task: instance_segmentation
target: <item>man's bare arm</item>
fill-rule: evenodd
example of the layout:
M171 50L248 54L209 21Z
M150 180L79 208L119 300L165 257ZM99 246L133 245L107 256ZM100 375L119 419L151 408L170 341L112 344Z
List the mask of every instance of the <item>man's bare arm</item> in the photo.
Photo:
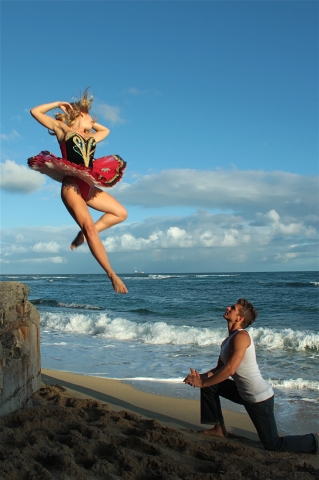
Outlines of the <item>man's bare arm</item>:
M205 380L212 376L212 375L224 365L219 356L218 361L216 367L215 367L207 372L203 373L200 374L196 369L190 368L191 374L189 375L198 377L202 380ZM185 380L189 377L186 377L182 382L189 383Z
M230 340L230 353L226 363L224 364L219 368L214 369L208 377L202 378L199 376L191 374L187 376L184 380L185 383L202 388L211 386L221 382L227 379L235 373L244 357L245 353L251 342L248 334L243 330L235 334L234 338Z

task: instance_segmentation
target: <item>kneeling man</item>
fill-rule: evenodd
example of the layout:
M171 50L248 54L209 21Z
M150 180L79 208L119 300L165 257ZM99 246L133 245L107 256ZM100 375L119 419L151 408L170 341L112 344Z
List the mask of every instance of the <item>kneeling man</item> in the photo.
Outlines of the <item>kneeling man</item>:
M214 427L203 432L208 435L227 436L220 403L220 396L244 406L254 425L265 449L273 451L286 451L300 453L318 453L318 434L295 435L279 437L274 414L274 393L268 382L262 378L256 359L255 348L252 338L245 329L254 322L258 314L253 305L241 297L234 305L227 307L224 317L228 324L229 335L222 343L219 359L216 367L204 374L199 374L197 370L191 369L191 373L184 379L185 383L201 389L201 423L214 425Z

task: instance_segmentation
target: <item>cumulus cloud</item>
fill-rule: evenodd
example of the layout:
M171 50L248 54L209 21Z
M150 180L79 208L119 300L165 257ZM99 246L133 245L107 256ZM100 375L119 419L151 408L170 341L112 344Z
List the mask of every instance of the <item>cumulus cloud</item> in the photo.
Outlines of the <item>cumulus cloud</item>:
M0 164L0 188L1 188L12 193L17 193L28 194L33 192L39 189L45 184L45 180L44 176L38 173L33 171L27 167L23 165L19 165L11 160L7 159L5 162Z
M239 171L235 169L229 170L203 171L184 169L176 169L139 177L133 184L122 183L117 186L116 190L117 198L126 204L147 207L190 206L189 207L212 209L231 210L235 212L263 212L275 209L281 214L303 215L317 212L318 186L318 178L309 176L304 176L287 172Z
M185 175L183 186L178 185L177 189L185 204L197 206L192 213L177 216L159 215L130 223L126 222L100 234L115 271L130 272L136 269L150 272L187 271L260 271L276 269L281 265L284 269L299 270L314 269L317 263L318 217L313 178L276 172L270 183L266 173L257 172L254 184L241 194L236 205L236 196L243 186L240 181L229 186L219 185L213 174L209 183L223 191L232 206L223 211L223 203L218 203L218 195L211 191L203 176L200 184L194 186L189 175ZM3 257L7 263L2 267L12 272L29 271L36 265L37 271L49 272L60 268L59 264L67 262L68 273L101 272L100 268L91 255L87 255L88 248L85 244L72 253L68 246L77 233L76 225L71 226L5 229L1 233ZM167 195L173 204L176 193L171 191L175 186L156 187L156 180L165 178L159 174L137 180L135 184L117 190L116 197L120 198L119 192L132 194L132 201L152 202L153 187L157 196L157 206L161 206ZM281 176L283 183L279 194L274 185ZM235 176L231 170L225 178L233 182ZM203 201L199 208L201 186L203 190ZM141 197L136 188L137 183L142 189ZM53 255L63 249L63 257ZM294 202L295 198L294 191L299 202ZM212 195L216 195L215 200L211 201ZM212 205L212 211L207 210Z
M98 104L95 108L97 112L98 113L106 120L114 125L115 124L124 123L125 121L124 120L121 116L121 109L117 106L111 106L107 104Z
M27 248L24 246L17 246L13 244L12 244L2 247L1 251L3 256L7 256L14 255L19 253L23 253L27 252Z
M249 221L239 216L220 214L208 214L198 213L187 217L159 219L155 221L151 219L142 225L137 224L121 228L119 234L113 235L109 232L103 243L107 251L111 252L138 251L179 248L179 249L218 248L228 249L233 247L248 246L252 248L264 248L268 245L278 246L282 249L282 241L292 238L300 242L310 238L315 242L318 234L313 227L306 226L301 222L295 222L281 217L276 211L272 210L263 215L265 220L263 224L256 225L253 219ZM284 248L297 248L299 243L295 243ZM295 254L284 258L296 258ZM285 257L277 256L278 260Z
M65 264L69 262L69 258L73 258L75 263L79 262L72 253L69 247L71 241L78 230L77 225L72 226L52 227L51 226L37 227L21 227L6 229L1 229L0 235L1 243L1 252L2 256L6 261L6 268L9 268L11 273L35 273L35 267L37 272L49 273L53 271L56 265L59 270L59 265ZM54 254L63 249L63 256Z
M274 232L281 234L285 236L296 236L303 235L307 238L316 238L317 233L314 227L310 226L305 226L303 222L297 222L288 218L285 224L281 221L280 216L275 210L270 210L265 216L269 221L273 228Z
M46 252L55 253L59 251L60 250L60 246L57 242L53 241L47 243L45 242L40 242L34 245L32 249L35 252Z

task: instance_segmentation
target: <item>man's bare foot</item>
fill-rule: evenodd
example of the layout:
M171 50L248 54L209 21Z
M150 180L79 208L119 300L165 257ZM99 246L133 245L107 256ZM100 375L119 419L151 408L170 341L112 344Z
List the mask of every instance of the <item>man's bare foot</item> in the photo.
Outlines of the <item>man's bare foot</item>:
M73 250L81 245L85 242L86 242L86 239L82 231L81 230L73 241L70 246L71 250Z
M116 293L120 293L124 294L128 293L128 289L127 288L121 279L114 273L113 275L109 277L112 283L113 287L116 292Z
M202 433L209 436L223 437L227 437L227 433L226 429L224 425L215 425L213 428L205 430L200 433Z

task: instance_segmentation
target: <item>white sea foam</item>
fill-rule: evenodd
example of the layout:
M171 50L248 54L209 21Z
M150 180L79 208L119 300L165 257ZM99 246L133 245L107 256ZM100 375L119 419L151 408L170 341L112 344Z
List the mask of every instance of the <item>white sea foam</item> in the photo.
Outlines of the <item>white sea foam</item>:
M169 325L164 322L150 322L138 323L122 318L111 319L106 312L95 314L90 314L67 312L44 312L41 317L42 327L58 330L89 335L96 335L121 341L132 341L156 345L194 345L203 347L211 345L220 345L225 336L225 328L216 329ZM287 350L304 351L309 350L318 351L319 335L305 331L294 331L290 329L276 330L268 328L250 328L250 332L254 341L258 346L268 350Z
M312 332L288 329L278 330L280 329L261 328L263 327L257 328L251 327L249 331L256 345L264 347L271 350L274 349L304 351L309 349L315 351L319 351L319 334L318 334Z
M268 381L273 387L278 388L300 390L319 390L319 382L308 381L301 378L296 379L282 380L275 380L269 379ZM124 377L120 378L112 378L115 380L126 380L139 381L159 383L180 383L184 380L182 377L178 378L165 378L143 377L133 377L127 378ZM313 402L319 401L319 399L302 399L305 401L307 400ZM101 374L90 373L90 375L98 376Z
M199 274L194 276L197 278L208 277L234 277L238 275L239 274Z
M310 284L314 284L315 286L319 286L319 282L311 281Z
M164 275L156 274L158 275L153 274L152 275L148 275L148 278L152 279L159 280L170 278L182 278L189 277L189 275Z
M67 308L76 308L80 309L97 310L102 310L102 308L100 307L87 304L68 303L61 302L57 302L57 306L61 306Z
M306 389L307 390L319 390L319 382L315 381L306 380L301 378L296 378L298 379L289 379L285 380L277 379L279 380L272 379L268 379L268 381L272 386L273 387L283 389L287 389L302 390Z
M179 345L194 345L205 346L215 344L219 345L223 339L225 331L222 329L216 331L206 328L199 328L184 326L177 326L169 325L164 322L147 323L137 323L122 318L110 319L106 313L91 316L83 314L54 313L49 312L43 314L41 318L41 322L44 327L76 333L80 333L90 335L96 335L119 340L126 340L137 341L149 344L164 345L168 344Z

